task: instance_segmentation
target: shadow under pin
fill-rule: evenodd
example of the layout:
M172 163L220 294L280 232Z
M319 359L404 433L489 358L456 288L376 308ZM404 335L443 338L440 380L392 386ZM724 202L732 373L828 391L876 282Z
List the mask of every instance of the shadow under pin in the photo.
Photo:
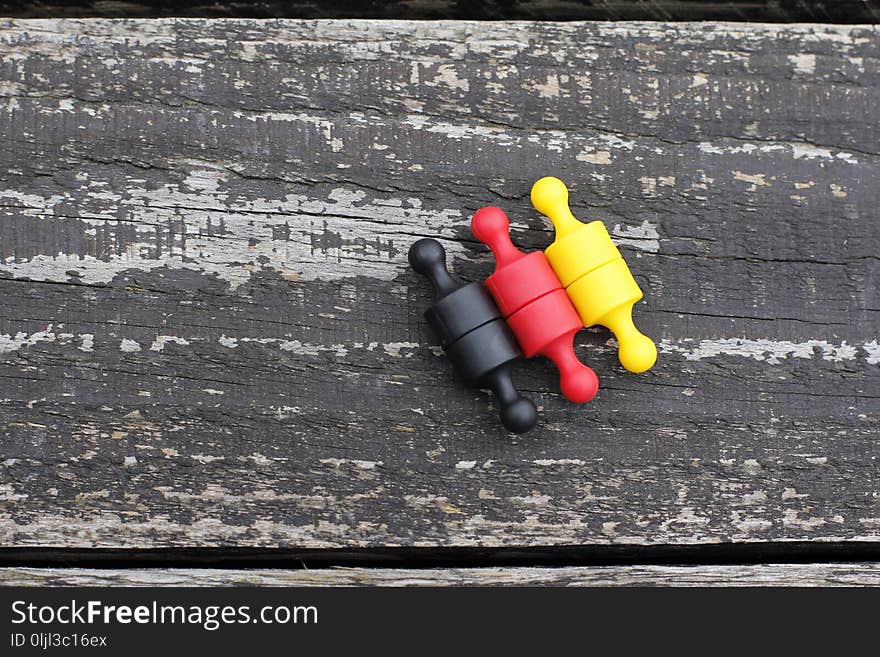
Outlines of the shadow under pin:
M488 387L494 392L501 405L500 416L503 425L512 433L525 433L537 424L537 411L533 402L521 396L514 386L511 376L510 364L523 356L515 339L489 293L478 283L463 284L455 280L447 271L445 248L435 239L425 238L414 243L409 250L408 259L413 270L429 279L433 286L435 294L434 302L425 315L441 342L457 373L472 387Z

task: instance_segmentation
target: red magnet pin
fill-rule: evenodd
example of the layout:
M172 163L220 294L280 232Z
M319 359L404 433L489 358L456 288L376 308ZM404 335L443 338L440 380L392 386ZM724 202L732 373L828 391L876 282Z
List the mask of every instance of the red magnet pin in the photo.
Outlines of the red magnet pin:
M472 232L477 239L489 246L495 256L496 266L494 273L485 280L485 284L513 332L527 358L540 354L552 360L560 372L560 387L565 397L572 402L581 403L591 400L598 390L598 380L594 371L579 361L574 353L573 345L574 335L583 327L583 323L543 252L537 251L526 254L515 247L510 238L508 217L499 207L484 207L476 212L471 223Z

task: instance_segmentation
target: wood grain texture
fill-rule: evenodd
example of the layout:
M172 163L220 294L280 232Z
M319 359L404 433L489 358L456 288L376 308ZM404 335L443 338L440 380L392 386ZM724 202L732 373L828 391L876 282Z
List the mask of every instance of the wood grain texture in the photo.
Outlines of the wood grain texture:
M878 208L880 204L880 35L871 27L701 25L239 21L4 21L0 25L0 540L3 546L273 546L288 547L663 544L880 538ZM418 236L441 238L455 270L467 280L488 275L492 260L466 229L471 212L486 203L501 204L514 220L515 240L528 249L545 247L552 235L527 202L531 182L551 172L570 182L576 214L606 221L647 295L636 311L640 326L662 345L658 367L642 377L622 372L606 331L584 331L577 352L598 371L603 386L595 402L579 409L562 400L549 365L530 361L515 376L543 409L540 429L517 439L500 430L488 395L458 386L421 315L429 297L426 285L404 265L407 247Z
M112 587L164 586L187 587L254 586L310 587L315 586L561 586L643 586L686 587L723 586L729 587L780 586L816 587L839 586L880 586L880 565L873 563L837 563L833 564L778 564L710 566L606 566L549 568L458 568L436 569L346 568L307 570L142 569L28 568L0 568L0 586L83 586Z

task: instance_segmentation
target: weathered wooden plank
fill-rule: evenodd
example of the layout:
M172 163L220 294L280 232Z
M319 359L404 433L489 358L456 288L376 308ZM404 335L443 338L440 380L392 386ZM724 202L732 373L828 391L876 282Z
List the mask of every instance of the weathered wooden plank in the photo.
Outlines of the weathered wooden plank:
M0 410L0 541L5 545L156 547L214 545L285 546L646 544L786 540L877 540L880 527L877 451L880 358L878 264L880 38L873 28L735 25L189 21L0 21ZM647 295L637 310L642 328L661 341L660 364L644 377L621 372L605 331L583 332L577 351L598 370L603 388L594 404L578 409L560 399L550 367L530 362L516 376L544 409L540 430L516 439L499 430L488 396L457 386L421 316L429 292L405 266L406 248L418 236L440 237L464 278L486 276L492 261L466 230L470 212L486 203L502 203L515 221L517 241L532 249L547 245L550 233L527 203L530 183L551 172L570 182L578 214L603 219L614 231Z
M167 0L127 0L120 2L109 0L66 0L59 2L48 0L1 0L0 8L1 15L22 18L71 18L76 17L139 18L181 16L203 18L361 18L384 19L583 20L714 20L785 21L855 23L880 21L880 4L875 0L515 0L465 3L454 0L420 0L416 2L401 0L347 0L343 2L324 2L264 0L236 0L232 2L175 2Z
M397 569L385 568L341 568L310 570L258 569L254 570L188 569L0 568L0 586L174 586L197 587L233 586L275 586L298 587L325 586L658 586L690 587L717 586L751 587L756 586L880 586L880 565L873 563L821 563L817 564L780 564L704 566L631 566L480 568Z

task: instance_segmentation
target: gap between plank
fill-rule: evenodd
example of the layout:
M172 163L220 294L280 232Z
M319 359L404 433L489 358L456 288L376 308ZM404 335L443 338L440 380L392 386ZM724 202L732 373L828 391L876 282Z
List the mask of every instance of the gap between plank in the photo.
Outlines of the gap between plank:
M0 568L13 567L49 568L68 567L85 567L97 569L140 568L147 566L158 568L251 568L318 569L339 567L410 568L555 567L634 565L741 565L858 562L880 562L880 542L783 542L779 543L760 543L648 546L634 545L484 548L461 547L435 548L403 547L344 549L316 549L210 548L119 549L105 548L0 548Z

